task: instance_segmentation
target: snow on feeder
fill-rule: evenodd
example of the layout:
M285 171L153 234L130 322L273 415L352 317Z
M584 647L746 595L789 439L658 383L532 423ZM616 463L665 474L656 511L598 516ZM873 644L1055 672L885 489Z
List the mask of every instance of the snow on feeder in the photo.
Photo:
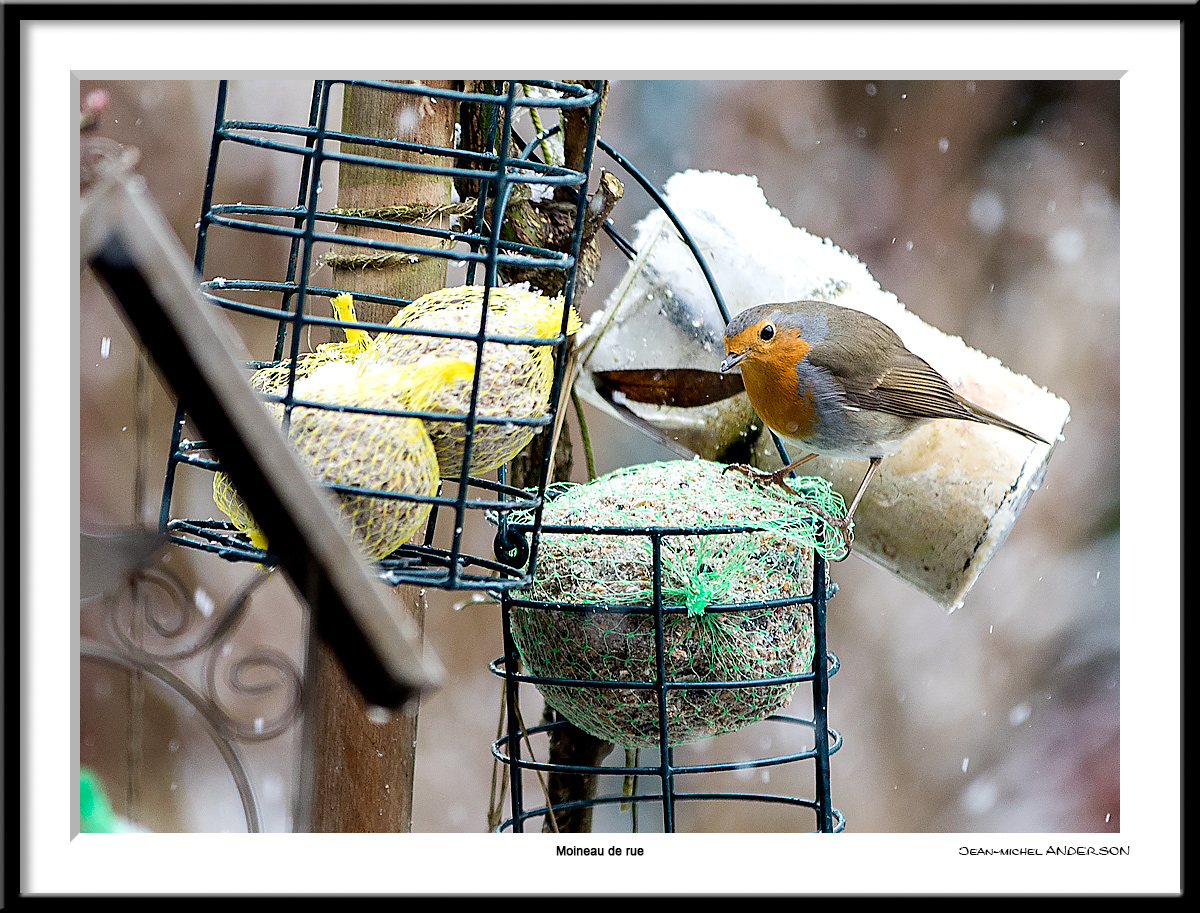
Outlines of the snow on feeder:
M730 384L738 378L718 375L725 323L693 251L664 212L655 210L637 224L637 257L606 303L580 334L582 374L576 390L595 407L639 427L680 454L751 463L767 471L783 466L777 447L745 395ZM1057 443L1069 418L1069 403L960 340L925 323L881 286L861 261L829 240L796 227L768 203L754 176L688 170L667 181L665 200L703 254L731 317L754 304L814 299L866 312L888 324L908 347L940 371L961 395ZM935 422L908 437L896 455L883 462L854 517L855 552L925 593L948 611L958 609L1041 482L1054 448L971 422ZM865 461L818 456L804 469L829 480L846 497L854 494L866 468ZM669 375L676 375L685 397L662 395Z

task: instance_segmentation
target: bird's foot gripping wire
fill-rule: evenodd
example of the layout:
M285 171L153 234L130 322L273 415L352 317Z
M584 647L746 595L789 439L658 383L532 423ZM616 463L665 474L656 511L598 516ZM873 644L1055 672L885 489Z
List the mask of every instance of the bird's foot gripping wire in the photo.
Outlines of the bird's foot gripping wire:
M844 553L830 559L834 561L842 561L849 556L852 545L852 514L836 516L820 506L804 499L804 495L797 491L787 483L787 477L794 467L788 466L774 472L765 472L744 464L729 464L723 468L722 473L734 470L744 475L760 486L767 487L774 485L779 487L794 497L802 499L796 506L810 512L821 519L827 526L837 530L844 544Z

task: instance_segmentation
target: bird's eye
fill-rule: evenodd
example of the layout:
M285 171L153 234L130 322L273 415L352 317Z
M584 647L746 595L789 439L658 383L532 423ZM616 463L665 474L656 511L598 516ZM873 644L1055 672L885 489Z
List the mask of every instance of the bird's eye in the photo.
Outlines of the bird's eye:
M760 338L764 341L769 341L775 336L775 329L774 325L770 323L765 323L760 331Z

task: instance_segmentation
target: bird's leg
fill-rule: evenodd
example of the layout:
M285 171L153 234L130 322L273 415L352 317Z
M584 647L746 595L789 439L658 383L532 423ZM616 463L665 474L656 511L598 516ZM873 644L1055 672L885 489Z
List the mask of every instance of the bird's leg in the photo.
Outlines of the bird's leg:
M853 516L867 486L881 462L882 457L871 457L869 466L857 491L844 517L837 519L830 518L827 514L814 507L808 505L824 519L839 530L846 546L846 554L837 560L843 560L850 555L851 543L849 531Z
M811 453L773 472L764 472L744 464L731 464L724 467L722 473L734 469L761 484L777 484L793 495L798 495L785 481L788 474L801 465L816 457L817 453Z
M816 457L817 453L810 453L805 456L773 472L764 472L743 464L731 464L723 468L723 473L733 468L761 485L777 485L796 498L803 497L786 483L786 478L793 470ZM848 519L842 520L832 516L816 505L809 502L803 501L798 505L817 515L830 525L839 528L847 545L847 554L849 550Z
M882 457L871 457L870 464L846 514L845 522L848 524L852 517L858 505L869 482L879 466L881 462Z
M846 555L840 561L849 555L851 548L849 529L853 516L869 482L881 463L882 457L873 457L856 493L844 517L836 518L817 506L806 501L800 505L818 516L830 525L838 529L846 545ZM745 465L737 464L726 466L724 470L735 469L761 484L777 484L793 495L800 497L784 480L787 474L800 465L814 458L817 454L812 453L772 473L762 472Z

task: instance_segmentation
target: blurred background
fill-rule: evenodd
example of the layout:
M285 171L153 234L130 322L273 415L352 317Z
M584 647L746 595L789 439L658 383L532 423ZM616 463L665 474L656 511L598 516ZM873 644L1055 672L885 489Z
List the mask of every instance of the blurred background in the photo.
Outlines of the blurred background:
M858 256L881 284L918 316L1069 401L1072 416L1041 486L960 610L950 615L907 584L853 557L831 570L840 590L829 606L829 646L842 662L830 685L829 720L845 740L832 759L832 801L856 832L1116 832L1120 830L1119 753L1119 83L1113 81L625 81L612 82L600 136L658 185L685 168L756 175L769 203L794 223ZM97 771L118 812L155 831L243 831L246 822L230 770L197 711L152 682L135 685L121 668L86 658L80 665L79 760ZM84 529L156 521L175 407L99 285L85 271L79 280L80 514ZM446 685L420 705L413 828L417 832L485 831L501 685L486 666L502 653L499 608L469 593L428 592L426 643L448 669ZM80 94L109 93L95 133L140 152L139 169L187 251L194 250L217 88L215 81L84 81ZM269 831L290 831L298 737L285 697L276 694L253 707L242 755ZM283 580L257 589L233 649L274 651L301 666L305 612ZM296 172L270 157L224 151L218 202L295 203ZM229 115L269 122L306 123L313 85L305 80L243 80L230 83ZM164 557L201 612L232 599L250 571L185 548ZM811 822L757 803L706 803L679 822L681 830L729 832L811 829ZM598 471L676 456L631 427L584 406ZM209 246L206 274L272 278L280 271L280 242L243 237L244 243ZM603 259L594 283L575 298L585 322L622 278L628 261L602 236ZM627 238L653 204L629 180L612 222ZM771 792L811 794L811 768L773 771ZM198 472L177 495L211 516L211 477ZM103 637L103 611L85 604L80 621L83 637ZM743 735L748 752L769 750L752 728ZM478 529L475 554L488 554L493 531ZM203 678L204 662L182 662L180 675ZM584 461L577 446L572 478L585 481ZM264 665L254 673L275 682L278 670ZM598 152L595 165L624 174ZM580 442L573 413L564 431Z

